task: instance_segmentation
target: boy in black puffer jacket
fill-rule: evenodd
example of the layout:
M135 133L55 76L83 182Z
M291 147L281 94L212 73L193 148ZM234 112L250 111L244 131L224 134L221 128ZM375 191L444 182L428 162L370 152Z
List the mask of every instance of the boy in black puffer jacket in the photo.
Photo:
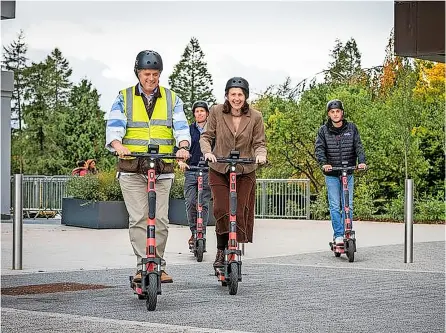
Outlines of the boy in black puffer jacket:
M348 167L355 166L358 161L358 169L366 169L366 159L359 132L355 124L344 119L344 108L343 103L339 100L330 100L327 105L327 113L329 118L326 124L322 125L318 132L315 144L315 155L325 175L325 179L327 188L329 207L333 230L333 239L336 244L343 244L344 230L344 225L341 217L343 204L342 187L340 176L340 171L333 171L331 167L341 167L346 162ZM352 222L353 214L353 188L354 180L352 170L348 176L350 219Z

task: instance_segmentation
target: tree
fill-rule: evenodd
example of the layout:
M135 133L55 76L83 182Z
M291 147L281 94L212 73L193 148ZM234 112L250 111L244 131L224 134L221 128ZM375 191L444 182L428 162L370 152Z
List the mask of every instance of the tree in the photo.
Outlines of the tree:
M328 83L340 84L341 83L348 83L352 80L356 80L362 76L361 65L361 54L358 49L357 44L353 37L344 44L338 39L336 39L334 49L332 50L331 57L333 60L330 64L325 76L325 81Z
M88 80L84 79L78 84L74 86L69 97L69 108L62 126L62 130L65 136L64 145L65 159L70 163L69 165L74 166L77 160L92 158L98 159L106 153L104 146L105 140L105 123L102 112L99 105L99 95L97 91Z
M172 90L173 90L177 93L184 103L184 109L189 119L193 118L190 112L193 103L198 100L204 100L210 104L214 104L217 101L213 95L213 82L212 77L207 68L207 64L204 60L204 54L199 44L198 39L192 37L189 43L186 47L179 63L175 65L173 72L169 77L169 84Z
M66 135L61 129L63 124L67 117L68 99L72 85L70 81L71 69L68 62L56 48L43 62L33 64L24 71L24 75L26 84L25 95L27 102L24 109L25 128L21 142L27 143L22 152L25 165L24 172L32 174L57 174L66 172L68 167L68 161L64 159L63 147Z
M3 46L3 52L2 68L5 70L14 72L14 89L12 95L11 102L12 120L17 122L19 131L22 131L22 124L23 116L22 112L24 100L23 96L24 94L24 88L25 84L23 74L24 69L27 67L27 59L26 55L27 51L27 46L24 41L24 32L21 30L18 36L17 40L13 41L9 46Z

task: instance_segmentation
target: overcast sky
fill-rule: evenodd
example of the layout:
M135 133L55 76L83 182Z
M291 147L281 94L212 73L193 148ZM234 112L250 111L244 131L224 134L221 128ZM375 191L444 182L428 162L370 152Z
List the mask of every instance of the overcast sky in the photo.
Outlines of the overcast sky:
M214 81L214 94L219 102L223 100L225 83L231 76L244 76L249 82L253 93L259 93L272 84L281 84L289 75L295 83L327 68L336 37L345 42L351 37L355 38L362 56L362 64L365 68L383 64L385 49L393 24L393 1L329 1L323 2L309 1L275 2L253 1L238 2L140 1L72 1L16 1L16 19L1 21L2 44L7 45L16 38L20 29L24 30L30 61L38 62L42 60L57 46L69 61L73 71L72 80L76 83L83 78L89 79L101 95L100 105L104 111L110 108L119 90L136 83L133 67L136 54L142 49L153 49L161 54L164 64L164 71L161 77L161 85L167 85L169 76L192 36L198 38Z

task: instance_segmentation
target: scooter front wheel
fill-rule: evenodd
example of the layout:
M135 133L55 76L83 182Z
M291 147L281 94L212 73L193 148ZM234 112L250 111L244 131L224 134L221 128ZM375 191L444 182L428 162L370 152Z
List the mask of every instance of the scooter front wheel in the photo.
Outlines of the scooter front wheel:
M202 239L198 239L197 243L196 254L197 262L202 262L203 258L204 248L204 240Z
M228 282L229 293L230 295L234 295L237 294L238 286L239 275L238 264L237 262L232 262L229 267L230 270L229 275L229 284Z
M349 262L354 262L354 259L355 245L354 241L350 239L347 244L347 256L349 260Z
M157 273L153 272L154 273L149 273L148 282L147 293L146 306L148 311L154 311L156 308L157 303L158 287L158 281L159 277Z

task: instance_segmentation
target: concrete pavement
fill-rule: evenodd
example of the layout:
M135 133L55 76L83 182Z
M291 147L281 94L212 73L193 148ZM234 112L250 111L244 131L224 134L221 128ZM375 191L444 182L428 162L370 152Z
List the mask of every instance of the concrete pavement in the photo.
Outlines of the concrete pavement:
M147 312L144 302L136 299L128 285L128 275L133 272L135 260L129 243L127 230L95 230L53 225L24 225L24 244L23 271L11 271L12 224L2 223L2 288L64 281L101 284L112 287L100 290L16 296L2 296L2 329L8 332L35 332L37 322L40 331L63 332L140 332L141 330L169 332L328 332L348 330L352 332L444 332L445 324L444 289L445 225L414 225L414 264L403 264L404 224L355 222L358 249L354 263L349 263L345 256L335 259L327 246L331 236L329 221L256 220L254 244L247 244L242 268L244 276L236 296L229 296L227 289L218 284L211 268L215 253L214 229L209 227L208 250L202 263L197 263L186 247L189 231L186 227L171 225L166 252L169 273L174 277L174 284L163 285L163 293L159 296L156 312Z

